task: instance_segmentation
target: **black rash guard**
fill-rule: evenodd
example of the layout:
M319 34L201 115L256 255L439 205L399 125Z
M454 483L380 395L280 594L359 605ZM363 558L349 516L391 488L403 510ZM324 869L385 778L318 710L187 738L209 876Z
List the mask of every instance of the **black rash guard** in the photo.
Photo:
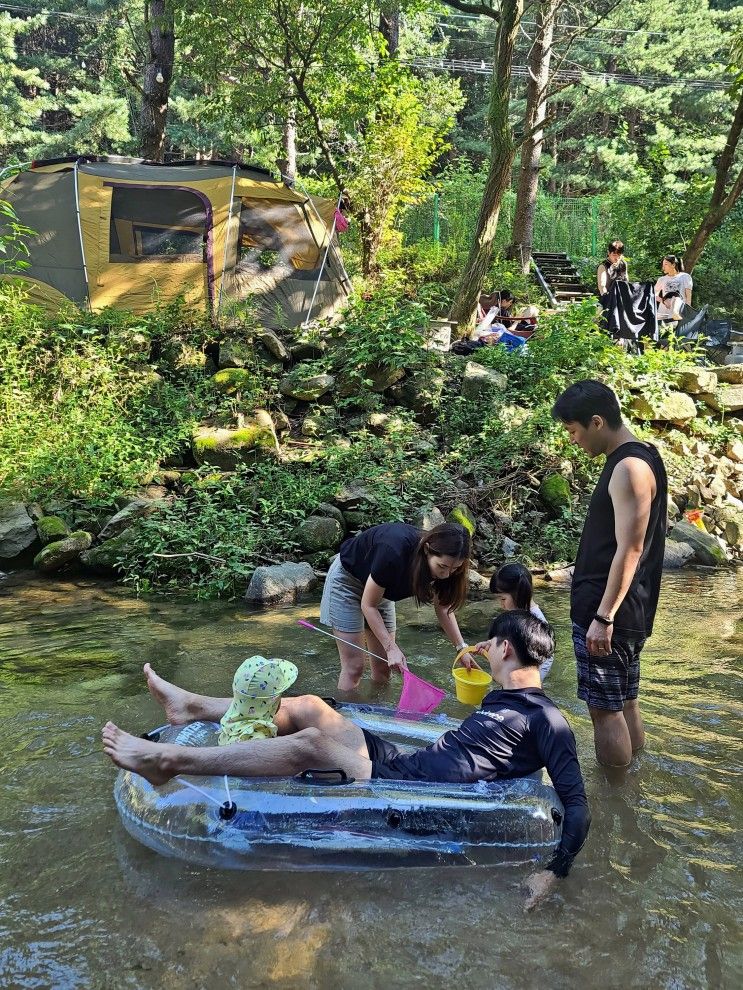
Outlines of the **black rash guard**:
M503 780L527 776L545 767L563 804L565 814L560 845L546 868L561 877L567 875L573 860L585 842L591 819L576 751L575 738L565 718L551 699L539 687L517 690L495 690L486 695L481 708L465 719L459 727L444 734L432 745L411 754L400 753L387 744L376 761L369 743L373 778L462 783Z

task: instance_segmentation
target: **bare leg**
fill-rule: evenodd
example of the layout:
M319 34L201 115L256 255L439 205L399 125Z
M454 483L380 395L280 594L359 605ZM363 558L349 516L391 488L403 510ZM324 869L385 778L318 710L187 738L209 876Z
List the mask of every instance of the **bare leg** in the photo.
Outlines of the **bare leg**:
M185 690L157 675L148 662L143 668L150 694L163 707L169 723L175 725L201 720L208 721L219 721L227 710L231 702L232 698L214 698L193 693Z
M645 744L645 733L644 726L637 698L629 701L625 702L623 712L625 721L627 725L631 740L632 750L636 751L643 748Z
M381 685L388 685L390 678L390 669L386 661L370 658L371 670L371 679L374 684ZM368 649L373 653L383 657L386 651L376 636L368 626L366 629L366 637Z
M130 735L108 721L102 732L104 751L118 767L138 773L157 787L178 774L201 775L227 775L250 777L290 775L309 768L332 769L339 768L357 779L369 779L371 775L371 761L312 726L285 738L255 740L224 747L186 747L153 743Z
M315 695L302 696L282 699L281 706L274 718L281 736L298 733L308 728L315 728L322 732L324 736L333 740L365 757L369 755L363 733L359 727Z
M615 767L625 767L630 764L632 756L632 742L628 726L622 711L617 712L598 708L588 707L593 722L595 750L598 762L604 766Z
M338 682L338 689L342 691L352 691L358 688L363 674L365 662L365 654L354 647L356 646L366 649L366 637L364 632L356 633L351 633L333 628L333 634L356 645L350 646L344 643L337 643L341 664L341 671Z

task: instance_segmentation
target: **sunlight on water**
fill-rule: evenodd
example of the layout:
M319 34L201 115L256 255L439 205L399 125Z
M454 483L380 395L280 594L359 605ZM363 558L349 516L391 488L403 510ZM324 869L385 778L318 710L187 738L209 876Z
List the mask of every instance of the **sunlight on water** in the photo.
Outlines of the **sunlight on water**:
M196 603L179 598L135 600L122 588L84 582L26 582L21 578L0 586L0 861L0 988L174 988L215 986L290 988L482 988L585 987L734 988L743 985L738 933L741 805L740 756L743 573L687 572L666 576L656 631L644 654L641 701L649 742L622 786L611 785L594 763L589 719L576 696L566 591L545 585L535 596L558 631L558 654L546 688L567 714L576 734L594 819L588 844L554 902L525 919L516 885L528 873L525 868L409 870L361 873L222 873L164 859L133 843L120 826L112 799L113 771L99 752L99 730L107 717L138 733L163 721L144 689L140 667L148 660L166 677L205 693L226 694L237 664L251 653L287 657L301 668L296 690L332 694L338 665L333 642L295 625L298 617L318 621L318 602L266 613L249 612L240 604ZM451 652L436 628L432 610L400 607L400 641L414 671L451 691L441 710L461 718L467 711L452 697ZM469 642L483 638L494 609L488 601L466 606L460 623ZM400 684L381 694L365 682L360 697L395 702Z

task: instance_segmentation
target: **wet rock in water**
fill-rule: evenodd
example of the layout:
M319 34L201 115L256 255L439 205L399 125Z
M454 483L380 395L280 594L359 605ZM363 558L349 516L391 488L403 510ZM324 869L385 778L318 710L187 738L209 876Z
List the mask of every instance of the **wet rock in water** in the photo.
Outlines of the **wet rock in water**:
M572 495L569 483L562 475L554 473L545 477L539 487L539 496L542 502L554 518L559 518L565 509L569 509L572 504Z
M289 361L290 357L289 352L283 343L273 331L267 328L263 328L256 332L256 338L266 349L272 356L283 362Z
M635 397L630 406L630 411L639 420L668 422L678 425L684 425L696 417L697 410L693 399L684 392L672 392L662 396L656 397L641 395Z
M706 392L714 392L718 384L718 378L714 371L698 367L683 369L676 374L676 384L680 391L693 395Z
M64 539L70 534L70 530L66 522L58 516L49 515L40 517L36 524L37 533L42 546L45 547L49 544Z
M32 566L43 573L54 573L77 561L83 552L89 549L92 543L92 537L88 532L78 531L69 534L67 538L51 542L41 550L34 559Z
M488 402L494 402L501 396L508 384L507 379L503 374L474 362L468 362L465 366L462 387L462 394L464 398L470 401L484 400Z
M458 524L464 527L471 537L474 536L477 522L475 515L465 504L457 504L447 516L447 522Z
M283 395L303 401L315 401L332 389L335 384L334 376L327 374L310 374L302 373L300 365L297 370L283 377L279 384L279 389Z
M423 531L430 531L435 527L442 524L446 521L444 515L437 506L424 506L418 509L413 520L413 524Z
M683 542L667 541L664 550L663 569L677 569L682 567L693 559L695 555L695 550L690 544Z
M138 519L152 514L162 503L158 500L142 498L137 498L130 501L128 505L123 508L108 520L99 535L101 541L109 540L122 532Z
M192 445L194 457L199 465L209 465L224 471L234 471L240 464L251 463L257 460L277 458L279 450L278 439L270 416L257 411L253 419L245 422L241 429L234 430L210 427L200 427L195 434Z
M482 575L476 570L470 568L468 571L468 585L469 597L472 599L479 600L489 596L489 579Z
M127 556L136 532L136 524L116 536L86 550L80 554L80 563L87 570L94 574L111 577L122 574L124 570L121 563Z
M38 538L34 521L27 511L24 503L17 502L0 505L0 559L8 561L18 557L31 548Z
M329 517L311 516L298 524L291 532L291 538L304 552L313 553L320 551L337 549L345 533L345 526L335 518Z
M300 563L288 563L258 567L252 577L244 598L250 604L266 606L293 604L299 594L313 589L317 585L318 580L310 564L304 562Z
M724 551L716 538L712 535L703 531L693 524L684 519L674 524L667 536L670 541L689 544L693 548L695 561L701 564L711 566L724 564L727 559Z

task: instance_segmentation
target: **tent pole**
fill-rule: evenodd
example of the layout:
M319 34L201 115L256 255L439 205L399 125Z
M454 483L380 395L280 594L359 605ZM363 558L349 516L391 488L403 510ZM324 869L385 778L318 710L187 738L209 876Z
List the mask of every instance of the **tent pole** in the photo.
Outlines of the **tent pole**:
M334 214L333 222L328 236L328 240L321 265L305 320L303 321L302 326L305 327L309 324L311 314L313 309L321 278L326 264L336 227L336 217ZM342 193L338 199L336 207L336 212L340 209L340 205L342 198Z
M92 307L90 295L89 279L85 255L83 237L82 233L78 183L78 170L79 160L76 159L74 169L74 178L75 198L77 221L82 260L85 282L88 305L88 309L92 312Z
M333 257L341 270L342 278L340 281L346 295L350 295L350 290L344 282L351 286L351 280L347 272L340 253L336 246L332 245L332 249ZM322 218L320 214L306 189L302 184L299 179L295 179L295 184L307 198L307 202L311 207L317 218L323 223ZM340 204L342 197L339 197L338 203Z
M231 224L236 179L237 165L233 165L233 171L229 209L225 234L225 245L223 257L223 266L217 303L216 316L218 317L221 310L222 299L225 277L226 266L228 247L228 241Z

